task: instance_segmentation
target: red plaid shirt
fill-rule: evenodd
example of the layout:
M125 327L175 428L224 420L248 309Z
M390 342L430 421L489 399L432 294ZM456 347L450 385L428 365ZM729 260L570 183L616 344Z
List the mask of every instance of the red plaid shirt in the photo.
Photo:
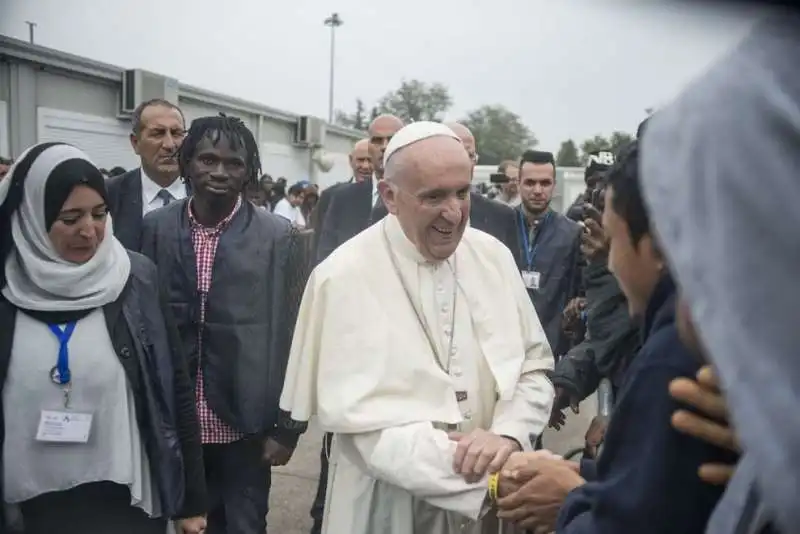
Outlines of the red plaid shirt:
M237 441L243 438L244 434L235 430L223 422L208 405L204 390L203 372L200 363L203 354L202 339L202 334L204 327L208 293L210 288L215 257L220 238L241 206L241 198L239 198L232 212L223 220L213 227L206 227L200 224L195 218L191 208L192 202L188 202L188 212L191 229L191 236L196 258L197 278L197 291L200 298L200 324L198 330L198 366L196 384L196 403L197 413L200 425L202 443L222 444Z

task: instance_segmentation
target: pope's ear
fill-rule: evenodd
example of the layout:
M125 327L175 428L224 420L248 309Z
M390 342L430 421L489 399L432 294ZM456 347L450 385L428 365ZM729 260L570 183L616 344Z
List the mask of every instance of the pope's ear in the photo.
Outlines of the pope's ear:
M396 197L397 191L390 183L385 180L381 180L378 184L378 191L384 204L386 206L388 213L396 214Z

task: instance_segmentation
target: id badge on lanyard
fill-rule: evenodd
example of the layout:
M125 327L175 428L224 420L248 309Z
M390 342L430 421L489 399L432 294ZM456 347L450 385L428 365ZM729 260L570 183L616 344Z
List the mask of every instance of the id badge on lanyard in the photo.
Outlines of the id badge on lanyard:
M527 231L527 227L523 213L519 210L518 213L518 223L526 261L525 268L521 273L525 287L529 290L538 291L541 286L541 273L535 269L535 260L538 249L540 237L549 218L549 212L545 217L540 224L538 229L532 237L533 231Z
M63 330L57 325L49 325L52 332L59 339L59 351L57 363L50 371L50 380L56 385L61 387L63 392L63 408L46 409L40 410L40 417L36 435L36 441L48 443L65 443L84 444L89 441L93 418L93 413L73 411L70 407L70 396L72 388L72 378L69 363L68 343L77 325L74 321L67 324Z

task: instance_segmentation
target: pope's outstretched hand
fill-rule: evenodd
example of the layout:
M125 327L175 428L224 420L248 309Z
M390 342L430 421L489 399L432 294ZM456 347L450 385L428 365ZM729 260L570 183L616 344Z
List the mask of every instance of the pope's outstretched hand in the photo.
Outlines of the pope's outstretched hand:
M512 439L480 429L476 429L469 433L453 432L448 434L450 439L458 443L454 458L454 468L455 472L463 475L468 482L477 482L487 473L499 472L503 467L511 454L520 450L519 444Z

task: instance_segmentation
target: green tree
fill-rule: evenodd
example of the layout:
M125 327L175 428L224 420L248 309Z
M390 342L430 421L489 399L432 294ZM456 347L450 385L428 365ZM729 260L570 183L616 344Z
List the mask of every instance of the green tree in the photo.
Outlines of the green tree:
M444 114L451 107L453 102L447 87L439 83L428 84L418 80L403 81L399 88L383 96L378 102L377 109L378 113L387 113L395 115L407 123L419 121L441 121Z
M613 152L616 154L625 146L634 140L634 136L626 132L614 131L611 135L609 139L610 146Z
M353 113L349 113L339 110L338 109L335 115L335 123L342 126L358 130L366 130L368 126L368 118L365 105L362 99L358 98L356 101L356 109Z
M534 147L538 144L538 140L522 121L519 116L501 105L485 105L471 112L460 122L471 130L476 140L480 164L487 165L497 165L507 159L518 159L526 149Z
M562 167L577 167L581 166L581 160L578 148L572 139L568 139L567 141L562 142L556 158L556 165Z
M634 140L634 136L626 132L618 131L614 131L608 138L597 134L593 137L584 141L581 146L581 165L585 165L588 160L588 154L592 152L605 150L613 152L615 154L623 147Z
M594 137L586 140L582 143L580 148L581 150L580 162L581 166L585 166L588 160L588 155L593 152L606 150L610 150L611 146L609 141L603 136L599 135L595 135Z

